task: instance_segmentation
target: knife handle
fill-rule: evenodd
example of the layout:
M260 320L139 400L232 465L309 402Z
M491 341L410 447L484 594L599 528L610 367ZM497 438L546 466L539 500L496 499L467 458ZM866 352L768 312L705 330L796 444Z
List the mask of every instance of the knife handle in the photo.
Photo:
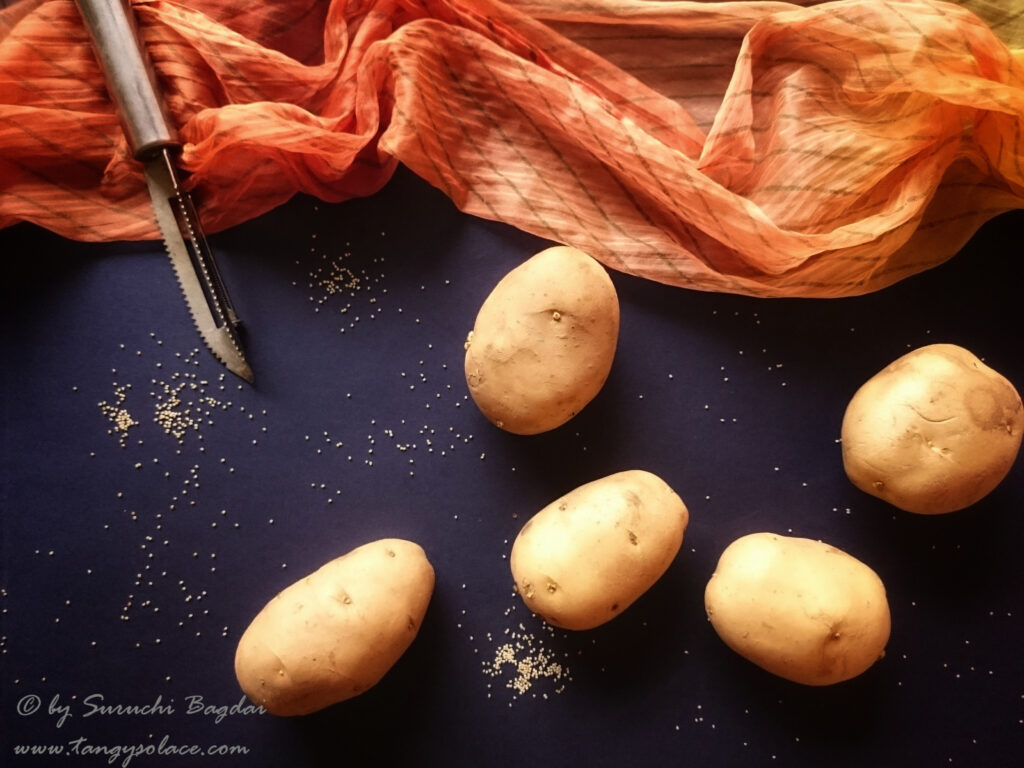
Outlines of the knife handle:
M90 35L101 68L105 76L110 95L118 110L128 142L134 156L139 160L149 159L165 148L180 146L176 133L172 129L159 94L154 73L141 41L134 15L129 6L129 0L75 0Z

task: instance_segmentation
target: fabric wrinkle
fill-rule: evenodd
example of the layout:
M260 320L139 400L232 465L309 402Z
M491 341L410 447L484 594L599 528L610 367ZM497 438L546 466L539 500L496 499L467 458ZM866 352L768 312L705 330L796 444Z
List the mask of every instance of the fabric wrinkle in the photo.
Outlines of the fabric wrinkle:
M461 210L580 248L616 270L680 287L763 296L839 297L877 290L951 258L982 223L1024 202L1024 22L1024 2L911 0L804 2L648 2L644 0L478 0L283 0L265 5L226 0L136 0L132 5L183 145L181 162L211 233L257 217L301 193L334 203L375 193L402 164L449 196ZM28 221L72 239L101 241L157 238L144 180L128 151L76 8L70 0L22 0L0 11L0 227Z

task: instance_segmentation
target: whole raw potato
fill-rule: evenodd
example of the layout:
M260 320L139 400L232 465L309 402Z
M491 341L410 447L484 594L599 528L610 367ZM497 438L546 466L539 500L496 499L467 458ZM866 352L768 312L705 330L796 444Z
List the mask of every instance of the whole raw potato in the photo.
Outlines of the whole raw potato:
M1009 472L1017 456L1024 431L1024 407L1014 385L964 348L950 344L934 344L917 349L901 357L866 382L854 395L845 412L841 432L842 455L846 474L857 487L906 511L925 514L949 513L972 505L992 491Z
M554 429L574 416L598 394L609 374L617 344L620 314L617 294L608 273L596 260L573 247L555 246L539 252L503 277L482 304L465 345L465 374L470 394L481 412L498 427L517 434L534 434Z
M241 637L235 655L235 672L242 689L253 702L278 715L304 715L359 694L376 684L397 661L416 637L434 588L434 572L420 545L400 539L381 539L356 548L281 591L257 615Z
M645 592L664 574L680 549L689 514L681 498L658 476L642 470L627 470L584 484L543 508L524 524L512 547L510 563L516 589L529 609L554 626L575 630L591 629L616 617Z
M768 533L755 533L737 539L725 549L705 590L705 608L712 626L724 642L737 653L771 673L795 682L815 686L834 684L860 675L882 656L890 635L891 621L884 585L875 572L861 561L823 542Z

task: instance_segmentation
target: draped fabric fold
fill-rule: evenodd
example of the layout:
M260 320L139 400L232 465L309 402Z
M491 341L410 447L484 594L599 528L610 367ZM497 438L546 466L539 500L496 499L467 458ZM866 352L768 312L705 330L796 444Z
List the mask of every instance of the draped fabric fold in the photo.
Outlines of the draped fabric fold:
M240 224L303 192L333 202L374 193L401 163L447 194L460 209L587 251L613 269L682 287L764 296L844 296L876 290L950 258L988 218L1024 205L1024 1L842 0L831 2L709 2L662 0L281 0L264 4L229 0L135 0L132 5L183 147L181 162L211 232ZM27 220L70 238L99 241L158 237L139 165L131 158L73 0L21 0L0 11L0 227Z

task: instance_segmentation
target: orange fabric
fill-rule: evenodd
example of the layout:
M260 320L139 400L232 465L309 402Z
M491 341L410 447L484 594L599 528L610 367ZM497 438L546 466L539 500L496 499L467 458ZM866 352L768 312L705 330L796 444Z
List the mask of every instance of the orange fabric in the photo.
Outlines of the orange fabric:
M243 0L137 0L133 5L184 147L181 158L208 230L221 230L268 211L301 191L332 202L372 194L401 162L445 192L462 210L581 248L615 269L678 286L765 296L841 296L877 289L950 258L985 220L1024 204L1024 56L996 32L1017 34L1024 0L965 0L964 6L928 0L839 0L835 2L692 2L664 0L280 0L259 5ZM73 0L22 0L0 12L0 227L28 220L73 239L146 239L158 236L138 166L130 157Z

